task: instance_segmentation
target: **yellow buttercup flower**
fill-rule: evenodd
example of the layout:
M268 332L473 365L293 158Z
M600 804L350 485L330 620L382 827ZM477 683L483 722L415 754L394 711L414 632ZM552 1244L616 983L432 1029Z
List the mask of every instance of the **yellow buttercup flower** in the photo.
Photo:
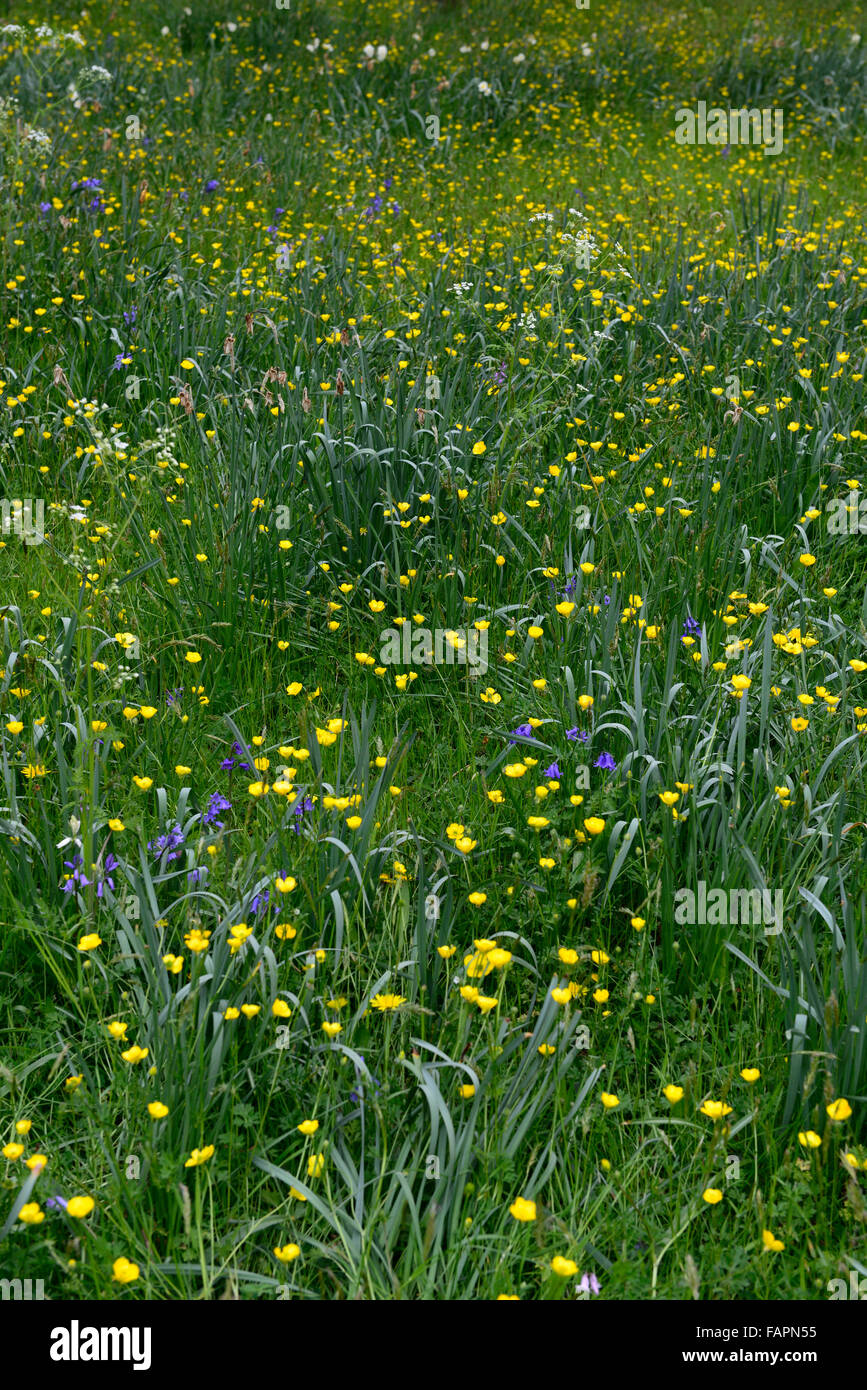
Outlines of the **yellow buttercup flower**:
M509 1210L512 1216L517 1220L525 1223L537 1220L537 1207L534 1201L519 1196L510 1206Z
M113 1268L113 1280L122 1284L126 1284L136 1281L139 1277L139 1267L125 1257L120 1257L114 1261Z
M727 1106L724 1102L720 1101L706 1100L700 1108L702 1114L709 1118L716 1120L722 1118L731 1113L732 1107Z
M826 1112L831 1120L835 1122L842 1122L849 1118L852 1114L852 1108L848 1101L844 1098L839 1098L826 1106Z
M84 1218L94 1209L95 1203L94 1199L89 1196L82 1195L73 1197L68 1201L66 1209L69 1216L76 1218Z
M382 1013L391 1012L397 1009L406 1002L406 998L397 994L377 994L370 999L370 1003L371 1007Z
M300 1256L300 1246L290 1243L280 1247L275 1247L273 1252L277 1259L284 1263L292 1262Z
M207 1162L213 1155L216 1147L212 1144L201 1149L193 1148L190 1158L185 1161L185 1168L201 1166Z

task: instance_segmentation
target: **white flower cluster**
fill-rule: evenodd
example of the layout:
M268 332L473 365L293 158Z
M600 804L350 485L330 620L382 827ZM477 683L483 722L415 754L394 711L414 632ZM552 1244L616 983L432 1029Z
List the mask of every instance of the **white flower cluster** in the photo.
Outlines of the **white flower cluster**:
M478 82L478 91L480 95L485 96L490 95L492 90L489 83L483 80Z
M573 248L576 255L584 260L588 255L591 260L596 258L599 254L599 248L591 232L583 232L578 235L563 230L560 234L560 240Z
M554 221L554 217L553 214L546 212L541 212L533 215L529 218L529 222L532 223L539 221L544 221L550 223Z
M530 333L534 332L536 327L536 317L534 311L529 311L522 314L518 325L519 329Z
M68 42L80 47L86 46L86 41L78 30L65 33L55 33L48 25L40 25L33 32L37 39L50 41L52 48ZM26 37L28 32L23 26L15 24L8 24L0 27L0 36L19 37Z
M453 292L460 298L467 291L472 290L472 284L469 282L458 282L455 284L448 287L448 292Z
M364 57L369 61L375 59L379 63L383 62L388 56L388 49L386 45L380 44L375 47L370 42L364 46L362 52Z

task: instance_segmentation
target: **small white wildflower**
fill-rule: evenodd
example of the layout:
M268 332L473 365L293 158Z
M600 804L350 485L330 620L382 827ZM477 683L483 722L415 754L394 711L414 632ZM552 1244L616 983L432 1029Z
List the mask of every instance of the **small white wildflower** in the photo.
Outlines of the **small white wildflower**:
M521 64L526 61L524 53L519 53L512 59L513 63L517 65Z
M388 53L388 49L386 45L378 45L376 49L376 62L383 62L387 57Z
M490 95L492 90L488 82L483 80L478 82L478 91L480 95L485 96Z

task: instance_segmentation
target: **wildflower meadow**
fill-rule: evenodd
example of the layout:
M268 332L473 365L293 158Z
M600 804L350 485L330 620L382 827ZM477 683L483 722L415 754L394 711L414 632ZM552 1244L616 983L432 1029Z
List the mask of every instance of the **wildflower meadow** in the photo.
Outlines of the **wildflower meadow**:
M867 234L867 32L860 4L506 0L232 0L13 4L0 21L0 1285L4 1301L652 1301L692 1304L746 1300L831 1302L867 1297Z

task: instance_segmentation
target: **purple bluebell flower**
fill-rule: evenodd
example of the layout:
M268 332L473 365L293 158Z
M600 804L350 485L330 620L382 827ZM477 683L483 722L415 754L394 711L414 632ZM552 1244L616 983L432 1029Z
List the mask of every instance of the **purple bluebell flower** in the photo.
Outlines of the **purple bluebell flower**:
M554 761L542 774L546 779L559 780L561 776L560 770L556 761Z
M65 882L61 886L61 890L65 895L96 884L96 894L99 899L103 898L106 886L114 893L115 885L112 873L119 865L115 856L109 852L102 868L94 880L88 879L84 870L84 862L82 854L76 854L71 861L64 861L64 867L70 871Z
M682 636L700 636L702 631L702 624L688 615L684 621L684 628Z
M358 1103L364 1096L363 1088L360 1085L358 1090L352 1090L350 1093L350 1099ZM378 1079L371 1075L370 1079L373 1085L376 1097L381 1089L381 1084Z
M207 182L204 186L204 192L209 193L215 191L219 186L219 180L213 179Z
M528 738L533 736L533 730L531 724L521 724L513 731L516 737L509 741L509 746L514 746L518 738Z
M180 857L180 847L185 843L183 832L179 825L174 825L167 833L156 840L148 842L148 847L157 858L166 853L168 863Z
M615 771L617 767L617 763L613 757L609 752L603 752L596 761L594 765L599 768L608 771Z
M584 1292L591 1292L598 1295L601 1291L599 1283L595 1273L586 1274L585 1272L579 1284L580 1290Z
M579 741L583 743L587 742L589 738L589 734L585 731L579 730L576 725L575 727L566 731L566 738L570 741Z
M232 751L237 760L243 756L244 751L241 745L237 742L234 742ZM239 760L236 765L242 770L252 771L252 769L250 764Z
M68 1205L68 1201L59 1194L57 1194L46 1199L45 1204L46 1208L53 1209L61 1208L66 1209Z
M219 792L215 792L211 796L202 818L203 825L215 824L218 829L224 829L224 823L217 818L221 812L231 810L232 803Z
M62 886L62 891L67 894L72 893L76 888L91 886L91 881L87 877L84 871L84 862L82 854L76 854L71 861L64 861L64 868L70 871L66 881Z
M132 305L129 311L124 311L123 316L124 320L128 327L132 327L135 323L137 318L137 305Z
M265 889L263 893L257 893L251 901L249 909L250 914L255 915L261 910L267 911L271 905L270 900L270 889Z
M250 770L250 764L239 760L243 754L243 750L240 744L235 742L232 747L231 755L222 761L220 764L221 769L227 770L231 770L236 766L241 769L246 770Z
M51 212L52 208L52 204L47 202L40 202L39 206L39 210L42 215L47 215Z
M106 884L113 893L115 890L114 879L110 876L114 870L119 867L119 862L113 854L109 853L106 857L102 876L97 883L97 897L101 899L103 897Z
M296 818L296 822L307 812L313 810L313 801L308 797L304 797L295 808L294 814ZM294 828L296 834L300 832L300 824L296 823Z

